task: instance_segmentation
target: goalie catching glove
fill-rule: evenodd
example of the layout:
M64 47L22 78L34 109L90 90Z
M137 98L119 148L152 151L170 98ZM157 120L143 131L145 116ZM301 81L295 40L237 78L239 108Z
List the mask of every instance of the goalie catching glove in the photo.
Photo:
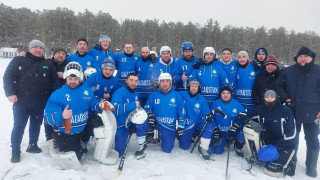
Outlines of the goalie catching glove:
M116 110L115 109L113 105L108 101L107 101L104 99L103 99L99 102L99 106L101 109L101 111L107 110L112 111Z

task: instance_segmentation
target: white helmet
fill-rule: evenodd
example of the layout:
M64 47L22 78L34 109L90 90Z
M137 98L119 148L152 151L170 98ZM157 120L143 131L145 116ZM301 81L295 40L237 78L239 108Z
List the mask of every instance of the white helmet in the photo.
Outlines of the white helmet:
M203 51L203 57L204 57L206 53L211 53L215 55L215 51L213 47L206 47Z
M158 57L157 53L154 51L150 51L150 55L153 54L157 57Z
M66 66L64 71L63 78L64 79L65 79L69 76L74 75L77 77L79 77L82 82L83 78L83 73L81 65L77 62L69 62Z
M160 57L162 54L162 52L167 51L172 55L171 48L168 46L162 46L160 50Z
M169 80L172 82L172 78L170 74L168 73L161 73L159 77L159 81L168 79Z
M132 120L130 121L136 124L143 124L147 119L148 118L148 114L146 112L143 108L140 107L136 109L131 112L128 116L128 120Z
M84 75L85 79L88 79L90 75L98 71L94 68L90 67L89 67L84 71Z

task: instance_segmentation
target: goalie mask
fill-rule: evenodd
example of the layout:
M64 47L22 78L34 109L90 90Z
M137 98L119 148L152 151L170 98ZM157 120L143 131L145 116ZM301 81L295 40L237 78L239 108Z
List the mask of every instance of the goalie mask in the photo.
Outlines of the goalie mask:
M84 80L83 79L83 73L81 65L77 62L69 62L66 66L64 71L63 78L63 79L67 79L68 76L77 77L79 77L80 81Z
M148 116L146 112L143 108L140 107L136 109L131 112L128 116L128 120L136 124L142 124L147 120Z

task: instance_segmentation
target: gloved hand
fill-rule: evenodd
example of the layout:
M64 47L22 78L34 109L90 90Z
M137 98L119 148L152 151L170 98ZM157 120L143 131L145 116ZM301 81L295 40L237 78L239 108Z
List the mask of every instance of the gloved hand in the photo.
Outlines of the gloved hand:
M105 100L106 99L102 99L99 103L99 107L101 108L101 111L106 110L113 111L116 109L114 107L110 102Z
M223 117L224 117L225 120L227 117L227 116L222 110L218 109L215 109L210 112L213 114L219 114Z
M179 139L184 133L184 128L178 127L176 131L176 137Z
M214 114L211 113L205 116L207 122L210 123L213 121L212 115Z
M265 126L261 123L251 120L251 121L248 122L248 123L250 126L255 132L260 133L262 131L266 131L266 130Z
M150 56L152 63L156 63L157 61L156 55L155 54L151 54Z
M231 126L228 134L230 139L231 137L231 139L235 138L235 136L240 128L240 125L237 123L235 123L232 127Z
M159 88L159 79L155 78L153 84L153 86L154 90L158 90Z
M241 122L245 124L250 120L250 117L244 112L242 112L238 114L237 117L238 122Z
M200 60L198 61L193 64L193 68L195 69L199 69L202 61Z
M72 127L71 123L71 119L69 118L65 120L62 122L62 123L65 128L65 134L69 134L71 131Z
M212 138L212 142L215 143L220 142L222 137L220 133L218 128L215 128L213 132Z
M147 112L148 116L148 121L149 119L148 123L149 127L153 129L156 127L156 122L157 124L156 119L154 113L149 112L148 114Z

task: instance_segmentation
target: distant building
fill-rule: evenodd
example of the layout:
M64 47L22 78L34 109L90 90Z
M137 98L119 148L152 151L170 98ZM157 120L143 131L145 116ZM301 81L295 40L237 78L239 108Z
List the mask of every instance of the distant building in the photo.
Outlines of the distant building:
M12 58L18 55L19 51L18 53L18 48L14 48L2 47L0 50L0 58Z

